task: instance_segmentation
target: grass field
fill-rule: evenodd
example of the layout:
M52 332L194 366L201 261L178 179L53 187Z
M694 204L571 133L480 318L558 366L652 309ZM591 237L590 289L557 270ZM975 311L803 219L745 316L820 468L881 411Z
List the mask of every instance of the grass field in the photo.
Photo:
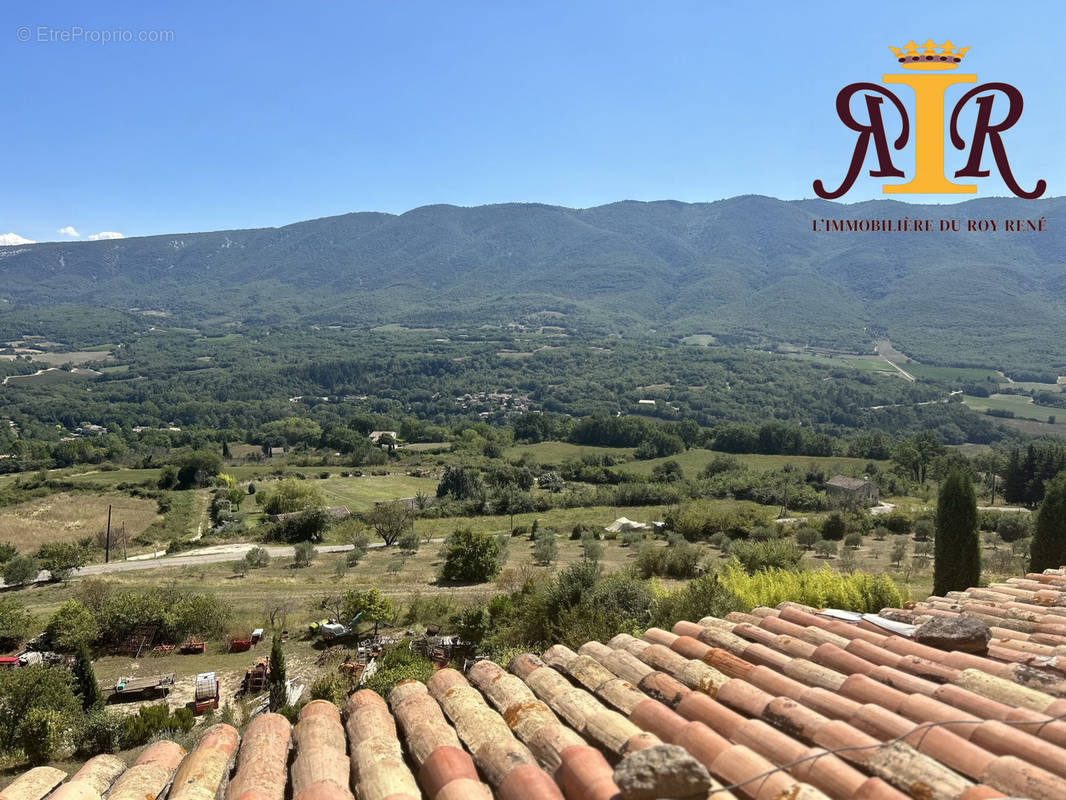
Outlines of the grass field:
M0 541L9 541L23 553L33 553L43 543L75 541L86 536L93 536L106 528L108 504L112 505L112 530L118 529L124 522L129 539L135 537L159 519L155 501L133 498L120 493L110 494L63 493L9 507L0 510Z
M951 382L980 382L991 381L997 383L1003 382L1004 378L1003 374L995 370L982 368L967 368L945 367L920 364L912 361L898 362L899 366L917 378Z
M983 412L989 409L1012 412L1017 419L1030 419L1045 423L1051 417L1066 419L1066 409L1034 404L1030 398L1018 395L1002 394L994 394L988 398L974 397L967 395L963 395L963 402L969 407L978 412Z
M91 380L98 376L90 371L76 372L62 370L52 367L30 375L11 375L4 379L4 384L9 386L42 385L51 385L74 380Z
M709 346L714 344L718 341L713 335L707 334L694 334L681 339L681 343L685 345L704 346Z
M734 457L747 466L762 469L776 469L788 464L804 467L812 465L829 472L862 470L871 460L854 458L787 455L740 454L735 455L702 449L693 449L665 458L629 462L619 469L640 475L650 475L655 466L670 461L676 461L682 468L686 477L696 477L701 470L716 457L721 456ZM874 462L886 466L889 462Z
M33 362L42 362L56 366L69 363L77 366L91 362L107 360L111 358L110 352L92 351L84 351L60 352L50 352L33 355Z
M367 476L350 478L334 477L323 480L315 480L314 484L321 490L329 505L345 505L351 511L358 511L370 508L375 502L413 497L420 491L431 497L435 496L438 480L433 478L418 478L396 473L385 476Z
M867 356L844 354L833 355L811 354L803 353L801 354L790 354L790 357L811 361L831 367L844 367L861 370L899 374L892 366L882 359L872 356Z
M587 455L601 457L605 455L613 457L617 460L624 460L632 457L635 448L623 448L576 445L564 442L551 441L527 445L516 445L505 451L505 459L516 459L528 454L539 463L558 464L566 460L577 459Z

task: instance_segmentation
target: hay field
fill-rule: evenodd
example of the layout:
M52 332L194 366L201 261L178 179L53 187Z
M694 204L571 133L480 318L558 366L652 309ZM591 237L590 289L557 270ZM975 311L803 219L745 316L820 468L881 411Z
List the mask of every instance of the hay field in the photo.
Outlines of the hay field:
M112 505L112 530L118 530L125 523L127 535L131 540L159 518L155 501L133 498L123 494L98 495L81 493L62 493L0 509L0 541L12 542L22 553L33 553L43 543L74 541L87 536L93 536L106 528L108 503Z

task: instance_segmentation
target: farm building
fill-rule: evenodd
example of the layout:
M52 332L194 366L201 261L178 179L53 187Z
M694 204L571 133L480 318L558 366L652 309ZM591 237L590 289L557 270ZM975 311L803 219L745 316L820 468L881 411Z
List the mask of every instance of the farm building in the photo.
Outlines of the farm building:
M877 485L867 477L860 479L837 475L826 482L826 493L831 503L837 507L867 507L875 505L879 502L879 491Z
M1061 799L1066 768L1066 676L1056 656L1066 645L1066 569L1055 569L867 615L790 603L648 629L640 638L622 632L606 642L588 641L576 651L561 645L517 656L507 665L478 660L465 671L439 669L425 682L403 680L384 697L363 689L349 696L344 711L321 699L304 706L294 727L280 714L261 714L240 733L225 723L208 728L188 756L173 742L152 743L130 767L113 755L96 756L67 780L65 770L40 766L19 775L0 795L3 800L65 800L76 798L199 800L203 798L337 800L492 800L617 800L629 797L699 797L717 800L851 800L977 800L991 798Z
M370 433L368 437L370 440L376 444L384 437L389 437L394 442L398 440L398 431L386 431L388 430L381 431L375 430Z

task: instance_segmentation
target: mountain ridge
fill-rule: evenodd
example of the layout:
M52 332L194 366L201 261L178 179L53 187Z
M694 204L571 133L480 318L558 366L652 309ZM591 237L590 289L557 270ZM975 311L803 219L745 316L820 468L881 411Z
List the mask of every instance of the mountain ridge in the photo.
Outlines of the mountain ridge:
M815 199L783 201L759 194L702 203L627 200L581 209L538 203L504 203L481 206L427 205L401 213L355 212L271 227L170 234L91 242L62 242L0 247L0 296L7 311L62 304L167 310L186 320L221 315L238 322L355 324L499 322L538 310L555 310L604 330L709 333L735 341L808 343L841 348L866 347L875 334L888 335L912 353L941 362L973 363L991 354L995 366L1062 367L1055 341L1066 336L1065 289L1061 278L1066 259L1066 199L976 198L952 205L921 205L886 199L844 204ZM1047 233L848 233L811 231L811 221L820 218L1046 218Z

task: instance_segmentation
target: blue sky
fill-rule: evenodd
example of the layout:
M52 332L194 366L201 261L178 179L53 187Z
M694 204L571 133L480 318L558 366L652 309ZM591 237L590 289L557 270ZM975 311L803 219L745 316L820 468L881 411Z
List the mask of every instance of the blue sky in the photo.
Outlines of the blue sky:
M1049 195L1063 194L1066 112L1061 85L1066 6L1058 2L892 3L876 14L848 2L554 2L405 0L274 2L6 2L0 32L0 65L6 80L7 110L0 133L4 161L0 230L38 241L65 238L57 231L70 225L83 239L105 231L130 235L274 225L363 209L400 212L429 203L476 204L529 201L585 207L624 199L706 201L752 192L790 199L811 196L815 177L834 187L843 175L856 137L836 119L835 95L845 84L899 71L887 46L934 38L972 47L962 68L983 80L1013 82L1026 97L1023 118L1005 137L1014 172L1025 188L1045 177ZM166 42L47 41L90 32L165 32ZM864 175L845 201L881 198L881 181ZM980 182L979 196L1008 194L996 177ZM914 161L910 151L896 158L905 171ZM961 167L965 157L951 152L948 168Z

